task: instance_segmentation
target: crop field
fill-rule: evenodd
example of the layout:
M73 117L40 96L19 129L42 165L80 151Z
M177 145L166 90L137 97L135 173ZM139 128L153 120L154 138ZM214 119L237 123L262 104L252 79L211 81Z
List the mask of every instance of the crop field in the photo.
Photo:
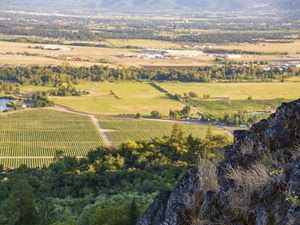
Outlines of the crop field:
M156 110L167 116L171 108L172 109L181 109L185 106L179 102L170 98L166 95L147 83L131 82L116 82L112 83L106 82L84 82L79 85L75 86L79 89L89 91L91 95L87 95L80 97L55 97L51 98L55 103L69 107L81 111L92 113L107 114L133 114L140 113L148 116L152 111Z
M105 65L116 67L120 65L140 67L145 65L151 66L155 65L160 66L170 65L171 66L195 66L205 64L207 64L206 61L211 61L211 59L203 56L201 59L190 57L183 57L160 59L143 59L137 56L140 50L138 49L128 49L116 47L107 48L79 46L55 45L56 47L69 48L69 51L61 50L52 50L40 49L46 45L42 44L21 43L0 41L0 65L60 65L64 63L67 63L73 66L82 66ZM175 49L171 46L177 45L168 42L165 47L169 46L170 48ZM161 42L157 48L162 45Z
M163 49L180 49L182 48L180 44L168 41L150 40L142 39L110 39L106 41L114 46L119 47L135 46L136 47L144 48Z
M167 49L182 49L181 45L184 44L163 41L149 40L123 40L118 39L114 40L109 40L106 47L73 46L67 45L56 45L54 46L69 50L56 50L42 49L47 45L43 44L21 43L4 41L0 41L0 65L59 65L67 63L73 66L82 66L105 65L113 67L118 67L119 65L126 66L142 67L147 66L198 66L211 65L213 57L207 56L199 56L195 57L179 56L160 59L149 59L140 57L140 49L128 48L122 48L128 46L134 46L144 48ZM270 44L270 47L259 47L246 44L234 45L236 44L225 45L217 46L217 48L226 49L236 49L254 51L260 51L262 48L264 52L281 51L285 49L284 46L278 46L278 51L275 44ZM271 55L247 55L236 61L271 60L283 60L287 58L281 56ZM289 44L288 52L296 52L292 49L299 49L299 42L293 44ZM92 44L104 44L101 42L95 42Z
M300 97L300 84L296 82L289 82L281 83L277 82L269 83L191 83L168 82L164 83L160 83L159 85L171 93L184 95L182 94L192 92L196 92L199 98L203 98L203 95L210 95L211 98L222 97L228 97L232 100L246 100L249 96L253 99L260 100L267 100L280 98L289 100L296 99Z
M65 155L74 156L84 156L87 152L104 144L102 137L89 117L47 109L41 109L7 114L0 114L0 121L1 125L0 130L0 163L5 165L5 166L14 168L23 163L31 167L41 166L44 164L48 164L52 161L56 151L60 150L64 151Z
M170 135L173 127L175 123L171 122L151 121L140 120L134 119L119 119L115 118L113 119L98 117L98 119L101 124L103 128L107 130L108 135L114 144L117 146L126 141L131 140L149 140L155 137L161 137L166 135ZM178 125L181 127L187 137L190 133L195 137L204 138L207 131L208 126L204 125L184 124ZM213 134L229 134L224 129L212 127Z
M229 50L233 50L233 49L246 51L265 52L283 52L294 53L299 52L300 48L300 41L298 40L291 43L246 43L236 44L238 43L230 44L223 44L217 45L217 48Z
M275 110L284 101L283 99L263 100L197 100L193 99L195 100L190 100L190 103L196 107L200 108L203 113L207 115L211 115L218 118L223 118L225 114L230 115L240 112L249 112L247 113L259 112L265 114L266 116Z

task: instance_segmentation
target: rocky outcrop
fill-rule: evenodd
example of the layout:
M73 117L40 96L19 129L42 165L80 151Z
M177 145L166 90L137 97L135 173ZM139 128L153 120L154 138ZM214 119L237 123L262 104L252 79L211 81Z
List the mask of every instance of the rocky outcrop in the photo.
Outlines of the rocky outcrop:
M300 139L300 100L282 104L275 113L268 118L255 125L248 130L235 132L233 145L224 148L224 160L217 165L215 173L219 188L214 190L207 190L203 177L209 174L201 173L201 169L193 169L186 173L172 192L165 192L160 194L145 214L140 219L137 225L180 225L223 224L246 225L283 225L288 224L293 225L300 224Z
M141 219L139 220L138 225L158 225L162 224L166 225L175 224L187 224L182 221L187 221L189 216L196 207L194 206L199 204L203 198L203 193L199 192L200 186L199 174L197 169L193 169L188 171L179 182L173 192L161 192L152 205Z

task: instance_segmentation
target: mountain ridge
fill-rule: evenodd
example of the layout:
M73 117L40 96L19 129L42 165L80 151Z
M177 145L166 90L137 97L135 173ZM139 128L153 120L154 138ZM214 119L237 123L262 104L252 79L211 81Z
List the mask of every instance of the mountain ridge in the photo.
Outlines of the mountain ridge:
M248 10L260 8L268 10L277 9L296 9L300 7L300 1L296 0L267 0L262 3L258 0L223 0L225 1L218 0L214 1L204 0L163 0L159 1L155 0L85 0L46 0L42 1L36 0L12 0L8 2L5 0L0 0L0 9L29 9L36 10L40 9L63 10L67 9L78 10L80 9L85 10L104 10L125 11L129 10L152 11L166 11L170 10L179 11L185 10L196 11L201 10L205 11L209 10L216 11L225 11Z

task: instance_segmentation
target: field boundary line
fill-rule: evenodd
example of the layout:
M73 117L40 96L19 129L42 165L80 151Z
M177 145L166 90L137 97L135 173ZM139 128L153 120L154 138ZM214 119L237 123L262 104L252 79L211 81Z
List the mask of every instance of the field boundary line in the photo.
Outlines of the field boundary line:
M46 107L42 109L45 109L54 110L58 111L71 113L80 115L84 116L95 117L95 119L98 115L99 117L113 119L113 118L126 119L130 119L135 120L134 116L113 115L100 114L98 113L84 112L77 110L74 109L70 107L58 104L56 104L55 107ZM219 126L214 123L210 122L204 122L187 119L185 120L163 119L158 119L142 118L139 120L160 122L175 123L180 124L180 123L197 125L200 126L209 126L226 129L228 132L232 134L234 130L238 129L237 127L227 126L228 125L223 126ZM109 137L106 133L107 131L99 124L101 128L99 131L100 131L101 135L103 130L110 141L112 143ZM98 128L98 124L93 121L93 122L96 126ZM29 109L32 110L41 110L39 109ZM30 111L26 109L22 111ZM11 113L21 112L19 111L15 111L17 112L13 112ZM10 112L6 114L10 114L11 112Z
M229 133L233 134L234 129L235 130L239 128L238 127L226 126L228 125L223 126L219 126L212 122L207 122L199 121L188 119L183 120L167 119L158 119L146 118L142 118L138 120L150 121L163 122L169 123L186 124L191 124L201 126L209 126L226 129ZM55 105L57 106L51 109L61 111L77 114L89 116L93 116L97 117L98 116L104 118L115 119L113 118L122 119L128 119L137 120L132 116L112 115L107 115L103 114L95 113L84 112L73 109L73 108L58 104ZM187 104L183 102L183 104L187 105ZM201 111L199 108L198 111L199 109L201 113Z
M111 148L114 148L114 145L112 141L108 135L105 129L103 129L103 128L95 115L89 115L91 119L95 125L98 130L101 134L106 145Z
M151 82L150 85L151 85L159 91L163 93L169 98L173 100L176 100L172 98L172 96L176 96L175 95L166 89L162 87L158 84L154 82ZM184 105L189 107L196 112L200 114L204 114L203 113L200 108L195 107L187 102L179 98L176 98L177 101Z

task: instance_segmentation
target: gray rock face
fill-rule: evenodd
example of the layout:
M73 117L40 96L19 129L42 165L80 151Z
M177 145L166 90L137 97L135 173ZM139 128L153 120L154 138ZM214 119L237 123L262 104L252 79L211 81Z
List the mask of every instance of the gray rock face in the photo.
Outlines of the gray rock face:
M199 205L203 198L204 194L199 192L200 186L199 174L197 169L192 169L187 172L179 182L173 192L169 193L161 193L156 199L152 205L147 211L143 217L138 221L137 225L164 225L187 224L183 221L187 221L189 216L196 207L195 206Z
M267 119L260 122L247 131L236 131L234 134L234 144L224 149L225 156L223 161L219 163L217 168L218 182L221 188L218 194L212 191L202 192L200 174L198 169L193 169L187 172L179 182L174 190L168 193L161 193L145 214L140 219L137 225L186 225L219 224L222 219L226 218L226 224L255 225L300 225L300 147L297 147L300 142L300 99L296 101L282 104L275 113ZM271 154L278 162L275 169L283 172L271 178L257 191L250 196L249 211L246 217L236 215L234 211L228 207L228 196L235 185L235 181L228 178L228 171L233 168L241 170L251 170L252 166L259 162L262 163L262 156L265 154ZM194 223L195 216L202 214L201 222Z

